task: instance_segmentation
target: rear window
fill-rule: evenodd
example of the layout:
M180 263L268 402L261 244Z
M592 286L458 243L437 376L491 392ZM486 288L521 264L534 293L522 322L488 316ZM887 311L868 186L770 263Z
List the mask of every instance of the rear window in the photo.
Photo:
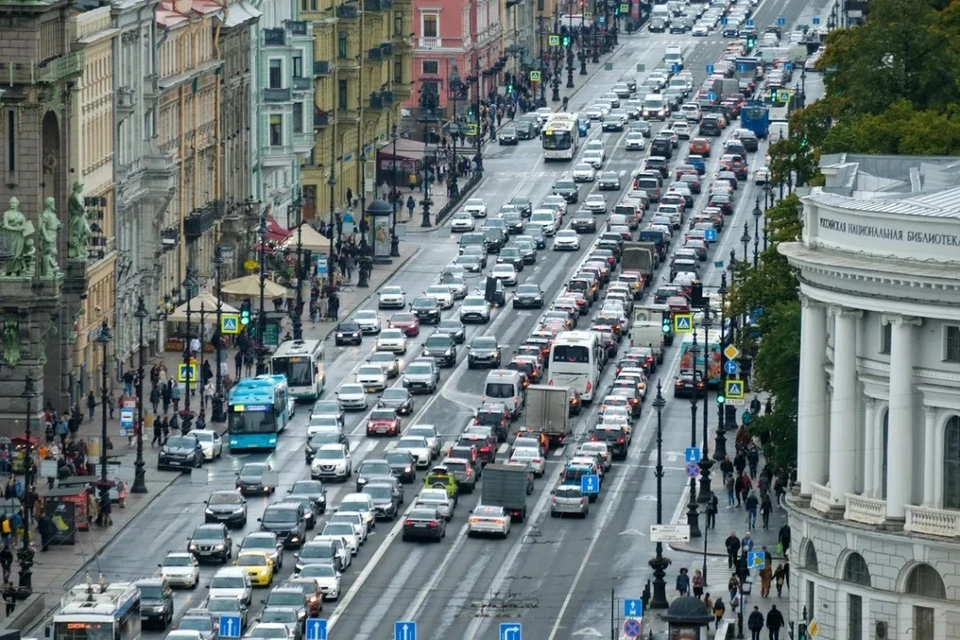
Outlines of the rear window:
M659 186L656 180L648 178L642 178L637 180L636 185L638 187L645 190L655 190L659 188Z
M510 398L514 397L516 389L512 383L504 382L487 382L485 390L485 395L494 398Z

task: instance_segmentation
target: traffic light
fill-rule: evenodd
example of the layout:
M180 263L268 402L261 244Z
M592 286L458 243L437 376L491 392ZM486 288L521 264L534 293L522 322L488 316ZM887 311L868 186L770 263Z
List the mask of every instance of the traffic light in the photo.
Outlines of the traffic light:
M769 99L771 103L772 104L776 104L778 101L777 91L775 90L771 90L770 92Z
M806 135L803 135L801 139L800 144L802 148L806 148L808 144L808 140Z
M753 36L748 36L747 41L747 47L750 51L754 48L756 41L755 37Z
M251 305L249 301L246 301L241 305L240 322L242 326L246 326L250 324L251 318L251 313L250 311Z
M726 399L723 393L719 393L716 399L716 402L721 405L725 404Z
M665 334L669 334L672 330L672 320L668 317L664 317L662 323L662 332Z
M570 37L565 35L562 39L562 46L567 47L571 46L570 45Z

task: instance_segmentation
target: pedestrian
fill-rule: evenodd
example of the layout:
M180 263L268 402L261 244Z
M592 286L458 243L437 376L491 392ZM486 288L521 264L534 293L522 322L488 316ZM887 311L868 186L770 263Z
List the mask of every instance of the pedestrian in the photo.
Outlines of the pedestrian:
M789 591L790 587L790 563L789 559L785 554L783 566L784 572L784 579L786 587Z
M88 526L92 525L94 521L99 521L99 506L94 493L92 489L87 489L87 514Z
M710 497L707 503L706 512L706 525L707 529L715 529L716 523L716 517L718 510L718 499L714 492L711 491Z
M164 416L168 415L171 402L171 397L170 384L166 383L162 385L161 396L162 400L162 404Z
M764 627L764 615L759 611L759 607L755 606L753 611L748 618L747 625L751 633L751 640L760 640L760 635Z
M728 582L728 591L730 599L732 605L735 601L740 589L740 581L736 573L733 573L730 578Z
M747 524L748 528L752 529L756 527L756 522L759 505L759 501L755 493L750 492L745 499L744 504L747 515Z
M769 640L779 640L779 631L784 625L784 619L780 611L777 609L776 605L772 605L771 608L766 617L766 623L769 633Z
M752 534L748 531L744 536L741 541L742 552L741 555L741 559L746 560L746 554L754 550L754 541L752 537Z
M785 554L788 552L791 542L791 530L789 524L784 524L779 531L778 536L778 544L780 553Z
M12 584L8 579L5 583L3 590L3 599L5 604L6 616L9 617L15 612L17 598L16 597L16 590Z
M125 508L125 501L128 495L128 487L125 481L121 480L118 485L118 504L121 509Z
M353 193L351 188L347 186L346 193L346 207L350 209L353 205Z
M736 475L734 482L734 491L736 499L736 507L739 508L742 503L742 497L745 493L744 488L745 481L744 474L741 472Z
M155 414L153 417L153 435L151 443L151 447L158 445L162 446L162 428L163 420L160 416Z
M769 529L769 520L773 509L773 505L769 493L764 495L760 505L760 513L762 517L762 527L765 531Z
M173 408L175 413L179 411L179 406L181 397L181 393L179 384L172 381L170 381L170 394L171 400L173 404Z
M735 470L738 474L742 474L746 469L747 464L745 452L745 443L742 449L738 443L737 453L734 458L733 462ZM741 430L746 438L746 432L741 426L737 433L738 440L741 432Z
M409 212L409 217L412 218L415 208L416 204L414 199L412 195L408 197L406 202L406 206Z
M130 396L134 395L134 388L135 376L132 370L128 370L123 374L124 392L125 396Z
M730 459L729 456L725 456L724 460L720 464L720 468L725 483L727 479L733 475L734 468L733 463Z
M755 416L760 414L761 408L761 402L756 394L751 401L749 407L751 413Z
M774 573L774 580L778 596L776 597L781 598L782 596L782 590L785 582L784 569L782 564L779 564L776 569Z
M734 476L731 474L726 477L725 486L727 493L728 502L727 509L734 508L735 504L735 481Z
M750 444L747 450L746 457L749 467L749 472L751 477L758 477L759 454L759 450L756 445Z
M706 610L712 612L714 607L714 603L711 597L709 592L704 594L703 601L704 606Z
M332 293L330 297L329 306L330 313L332 321L338 321L338 316L340 303L339 298L336 293Z
M688 574L688 570L685 568L681 568L676 579L676 588L680 595L681 596L686 596L690 587L690 578Z
M158 409L160 404L161 398L160 392L157 386L153 386L150 392L149 399L153 409L154 414L158 413Z
M95 396L93 390L89 390L86 401L88 410L89 418L91 422L94 418L95 414L95 409L97 404Z
M234 358L235 364L235 379L239 380L242 376L243 358L243 354L242 350L238 350ZM166 414L166 408L165 411Z
M773 407L772 397L768 397L764 406L764 415L768 415L772 413Z
M211 406L213 397L215 392L215 387L212 379L206 382L203 389L203 406L208 408Z
M0 552L0 570L2 570L2 575L4 583L9 582L14 557L9 546L5 544Z
M736 563L741 547L741 540L737 536L735 531L732 531L725 541L725 547L727 551L728 559L728 568L733 569Z
M772 576L773 570L769 563L765 563L764 568L760 570L761 590L760 595L764 598L769 597L772 583Z
M718 629L720 623L725 613L725 606L723 602L721 597L718 597L716 601L714 602L712 611L715 618L715 629Z
M741 487L740 500L745 501L752 488L753 484L751 478L751 476L746 473L742 473L741 478L742 482Z
M169 425L169 421L165 416L161 421L161 426L162 438L159 446L164 446L169 438L170 429Z
M38 529L41 540L41 551L46 553L49 549L49 545L51 540L58 530L51 516L45 513L38 519Z
M695 571L691 581L693 595L699 599L703 596L704 588L704 579L701 570L697 569Z

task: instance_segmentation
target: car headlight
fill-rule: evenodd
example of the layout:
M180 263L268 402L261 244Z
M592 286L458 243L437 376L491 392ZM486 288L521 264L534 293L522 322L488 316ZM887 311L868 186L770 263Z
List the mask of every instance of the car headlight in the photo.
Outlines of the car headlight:
M219 544L215 546L215 550L220 551L224 549L225 548L223 544Z
M210 509L205 509L204 511L205 515L214 515L214 512Z
M198 545L195 543L190 543L188 548L189 548L190 551L197 551L198 549Z
M243 513L244 511L243 507L239 507L234 512L233 511L234 515L239 515Z

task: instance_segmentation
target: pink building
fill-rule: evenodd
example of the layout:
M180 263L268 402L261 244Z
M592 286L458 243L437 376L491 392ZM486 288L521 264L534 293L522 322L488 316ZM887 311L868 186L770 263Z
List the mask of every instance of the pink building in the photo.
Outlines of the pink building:
M436 94L440 111L446 119L451 116L453 107L449 92L449 82L455 67L461 81L466 82L468 76L480 76L481 95L485 97L499 85L499 75L490 69L503 57L503 18L500 14L501 0L414 0L414 46L413 74L415 81L415 91L404 106L418 114L421 93L425 91ZM465 100L458 100L458 113L466 112ZM476 97L472 87L469 92L471 102Z

